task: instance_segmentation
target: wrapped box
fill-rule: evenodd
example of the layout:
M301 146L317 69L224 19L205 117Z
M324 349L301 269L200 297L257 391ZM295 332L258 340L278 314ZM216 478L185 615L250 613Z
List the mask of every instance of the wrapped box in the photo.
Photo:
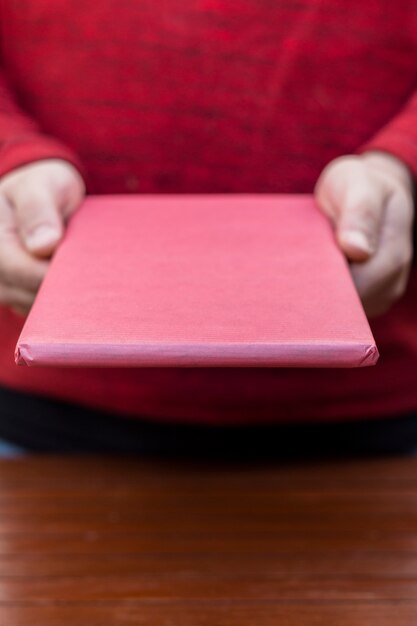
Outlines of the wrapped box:
M72 219L24 327L16 349L16 359L19 364L57 366L180 366L357 367L375 364L378 354L368 323L352 281L346 261L337 247L331 227L310 196L238 195L183 196L90 196Z

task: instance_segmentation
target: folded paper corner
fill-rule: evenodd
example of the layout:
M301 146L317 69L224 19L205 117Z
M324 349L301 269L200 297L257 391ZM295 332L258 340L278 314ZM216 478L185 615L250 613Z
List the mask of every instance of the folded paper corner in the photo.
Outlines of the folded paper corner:
M15 351L15 364L22 366L27 366L32 365L33 361L33 357L32 357L30 349L27 345L23 344L18 344Z
M365 354L359 364L360 367L372 366L376 364L379 358L379 352L376 343L366 347Z

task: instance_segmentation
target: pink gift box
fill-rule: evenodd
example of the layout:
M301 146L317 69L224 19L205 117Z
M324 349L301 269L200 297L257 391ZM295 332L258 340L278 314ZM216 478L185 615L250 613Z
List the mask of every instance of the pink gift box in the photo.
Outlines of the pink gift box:
M254 195L154 196L89 196L72 219L20 336L16 351L16 360L19 364L57 366L185 366L356 367L373 365L378 357L378 351L350 275L347 263L336 244L331 226L309 196Z

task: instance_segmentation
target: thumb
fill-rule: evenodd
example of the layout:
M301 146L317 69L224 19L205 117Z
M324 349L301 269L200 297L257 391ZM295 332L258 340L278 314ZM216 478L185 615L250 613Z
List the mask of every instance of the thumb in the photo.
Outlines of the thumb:
M15 211L18 230L21 239L28 251L32 254L39 257L47 257L54 251L63 234L64 228L63 220L57 200L52 192L46 187L36 188L32 186L26 190L21 190L17 197L13 198L13 206Z
M376 252L382 223L387 192L383 185L372 180L359 168L346 163L323 177L316 191L318 202L333 221L335 226L337 239L341 249L352 262L362 262L367 260Z

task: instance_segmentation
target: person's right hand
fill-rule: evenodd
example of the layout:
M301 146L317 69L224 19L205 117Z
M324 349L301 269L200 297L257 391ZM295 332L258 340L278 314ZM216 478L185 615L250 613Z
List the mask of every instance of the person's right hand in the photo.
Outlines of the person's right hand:
M85 185L78 171L66 161L51 158L18 168L0 179L0 304L7 306L22 315L26 315L30 308L47 270L49 259L63 235L66 222L72 213L77 209L85 194Z

